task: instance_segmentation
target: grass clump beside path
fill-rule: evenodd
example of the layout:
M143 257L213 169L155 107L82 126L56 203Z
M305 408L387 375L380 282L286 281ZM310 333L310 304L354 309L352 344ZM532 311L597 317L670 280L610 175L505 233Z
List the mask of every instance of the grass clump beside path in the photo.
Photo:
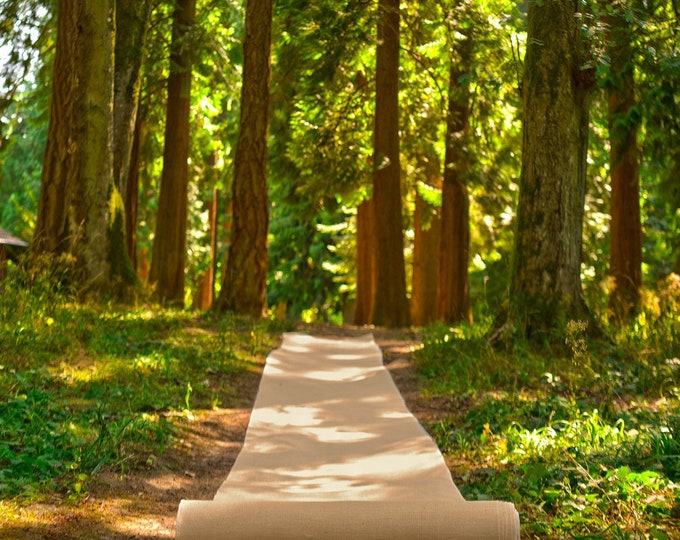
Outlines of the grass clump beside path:
M230 406L238 397L238 379L245 371L257 369L278 335L267 321L252 323L230 316L201 315L181 310L84 306L68 302L64 296L50 291L28 291L0 284L0 435L0 512L20 502L47 500L54 495L75 501L87 495L88 483L102 468L113 469L122 473L157 456L173 442L177 427L188 420L195 410Z
M447 412L429 427L454 472L455 481L467 499L502 499L514 502L521 514L523 535L529 538L562 538L665 539L680 538L680 370L677 311L651 321L642 314L632 327L616 338L614 345L587 341L584 324L577 321L569 322L562 352L533 348L525 343L515 343L510 351L491 348L485 336L488 325L431 328L425 335L423 348L416 353L416 364L429 396L448 399Z

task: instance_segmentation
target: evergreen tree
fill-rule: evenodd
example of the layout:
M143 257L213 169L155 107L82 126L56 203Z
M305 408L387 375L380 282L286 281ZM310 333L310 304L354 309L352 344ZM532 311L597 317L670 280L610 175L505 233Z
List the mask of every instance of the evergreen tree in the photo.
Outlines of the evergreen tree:
M584 17L581 6L564 0L547 0L529 3L527 44L523 83L523 134L522 165L508 312L510 326L521 335L534 340L546 339L568 319L589 319L589 314L583 296L580 274L590 99L594 76L583 26Z
M39 256L68 254L72 258L74 285L82 293L99 293L107 290L110 284L109 247L110 199L113 182L112 137L114 14L113 0L95 3L82 0L59 3L56 53L53 78L49 128L44 162L36 230L32 246L32 264L39 268L45 261Z
M374 324L384 326L405 326L409 324L409 311L406 294L406 284L404 260L403 224L400 173L399 136L399 0L379 0L378 35L376 62L376 103L374 137L374 170L373 185L374 229L376 241L374 300L371 319Z
M159 300L183 304L184 299L188 182L189 133L192 66L192 48L189 36L195 15L196 0L179 0L176 5L174 12L170 63L171 67L167 85L168 91L163 164L151 266L150 281L155 287L155 293Z
M271 40L273 13L273 0L248 0L246 4L245 36L243 43L243 79L241 95L241 114L239 124L239 135L236 151L232 192L233 209L231 242L221 292L216 304L216 308L256 317L262 316L266 309L266 301L268 261L267 245L268 225L268 199L266 178L267 162L267 139L269 123L269 108Z

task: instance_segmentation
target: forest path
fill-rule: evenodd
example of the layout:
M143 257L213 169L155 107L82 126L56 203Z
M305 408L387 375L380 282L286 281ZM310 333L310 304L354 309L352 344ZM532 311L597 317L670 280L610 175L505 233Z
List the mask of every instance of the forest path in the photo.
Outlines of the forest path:
M144 540L173 538L177 509L181 499L211 499L227 475L241 448L262 371L245 373L239 380L238 398L233 407L204 411L195 411L193 419L183 424L180 441L159 457L149 455L146 466L134 467L123 476L113 472L101 472L91 484L88 499L71 505L57 501L53 504L28 504L19 509L21 527L0 531L0 538L20 540L37 539L109 540L128 539ZM314 325L295 329L319 336L342 336L372 333L383 352L385 363L409 408L425 427L434 424L448 407L442 399L422 398L421 387L410 361L412 352L420 343L417 335L403 330L371 329Z

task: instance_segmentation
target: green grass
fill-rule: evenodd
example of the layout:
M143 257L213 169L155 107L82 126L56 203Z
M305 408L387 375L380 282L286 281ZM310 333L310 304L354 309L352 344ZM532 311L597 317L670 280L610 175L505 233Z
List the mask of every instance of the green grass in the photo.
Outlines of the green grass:
M579 320L568 323L561 347L539 348L517 340L506 349L496 349L487 342L488 317L472 326L428 328L422 345L414 360L428 395L448 397L449 406L438 412L438 421L428 427L452 466L457 485L468 499L502 499L514 502L520 511L524 538L680 538L680 293L644 312L628 328L608 328L612 340L591 341ZM146 307L87 306L70 302L67 294L35 281L29 290L10 281L0 282L0 500L18 503L58 497L77 501L86 496L89 482L103 469L128 472L173 444L178 430L197 411L230 406L238 401L238 380L257 367L283 330L267 321L253 323L234 317Z
M173 441L178 425L196 410L229 405L239 397L236 382L242 373L256 368L273 344L276 334L267 321L252 323L230 316L221 317L178 310L84 306L69 302L67 295L36 287L29 291L5 282L0 285L0 415L0 500L36 500L54 493L76 500L87 493L89 480L103 468L125 471L142 463L151 455L159 455Z
M455 473L457 485L468 499L501 499L515 502L521 516L523 535L529 538L680 538L680 360L680 343L677 339L678 310L652 317L643 313L626 331L610 329L616 336L612 342L586 340L583 324L576 321L566 326L564 347L538 348L516 341L509 351L491 348L485 336L489 322L456 328L438 326L427 331L423 348L416 353L416 365L429 395L448 396L453 404L430 429L440 447L457 466Z

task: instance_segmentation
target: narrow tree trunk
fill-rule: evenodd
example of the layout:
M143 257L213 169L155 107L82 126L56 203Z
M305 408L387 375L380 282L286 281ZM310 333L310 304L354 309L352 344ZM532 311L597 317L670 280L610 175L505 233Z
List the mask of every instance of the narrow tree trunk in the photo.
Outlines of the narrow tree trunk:
M126 223L125 227L127 252L134 270L138 270L137 251L137 227L139 192L139 172L141 153L143 131L143 123L141 110L138 107L130 159L129 174L125 191L125 211Z
M163 165L151 265L150 280L156 289L155 293L161 302L183 303L184 298L188 172L190 96L191 86L191 45L188 40L189 31L194 20L196 0L177 0L174 14L170 64L171 68L168 80L168 92Z
M221 294L216 304L217 308L255 317L261 317L266 309L266 282L268 267L267 239L268 231L268 200L266 176L267 166L267 139L269 119L269 108L271 37L273 10L273 0L247 0L245 34L243 46L244 58L239 137L236 150L232 200L233 207L232 237Z
M568 319L588 319L588 311L583 298L580 273L586 170L589 100L593 79L592 70L584 68L583 17L576 11L578 4L557 0L529 4L527 48L523 86L524 100L522 165L509 303L510 324L518 333L532 339L543 340Z
M215 275L215 270L217 246L217 222L218 200L218 189L213 189L213 196L209 206L209 230L211 242L210 247L211 259L209 268L199 277L193 304L194 308L202 310L208 310L212 308L214 297Z
M373 196L375 208L375 226L377 242L375 299L373 309L372 322L377 325L395 327L409 325L409 309L406 294L406 284L403 245L403 224L400 177L399 142L399 106L398 102L399 62L399 0L379 0L378 39L376 67L376 101L374 143L374 163Z
M441 234L441 221L440 208L429 203L421 194L417 186L415 200L414 225L414 245L410 311L411 323L416 326L424 326L436 320L438 254ZM440 161L434 156L430 156L421 164L427 181L428 189L441 189L442 182Z
M357 212L357 225L356 286L356 296L353 323L359 325L369 324L372 320L373 304L375 293L376 278L375 273L376 236L375 229L375 218L373 204L373 199L366 199L359 206Z
M610 306L616 318L625 319L635 314L640 302L642 251L642 238L640 216L639 183L639 171L637 149L637 120L633 116L636 103L635 97L634 64L631 30L622 12L609 17L608 51L610 58L610 85L608 89L610 153L611 195L611 225L610 234L611 266L610 271L615 283L610 298Z
M114 13L112 0L94 3L83 0L59 3L57 39L50 113L50 122L44 162L36 234L32 248L35 264L43 264L36 256L44 254L58 255L66 252L73 257L75 287L83 294L106 291L109 283L109 196L113 178L112 139Z
M150 4L148 0L116 0L116 28L114 94L114 176L116 185L125 201L127 199L128 185L135 132L137 122L141 83L142 64L146 48L145 44L150 12Z
M473 45L472 39L468 36L459 43L459 59L452 61L450 71L445 158L442 195L442 228L440 242L437 282L437 318L449 323L472 322L469 294L468 266L469 260L469 203L466 178L469 173L469 160L468 155L470 100L469 82L461 80L470 73L472 61Z
M123 200L125 220L124 221L125 249L113 255L116 260L129 260L124 266L131 279L135 276L136 264L136 233L137 213L141 116L139 108L142 68L146 47L146 39L150 16L150 2L146 0L117 0L116 9L116 42L115 47L113 140L114 168L114 180Z

